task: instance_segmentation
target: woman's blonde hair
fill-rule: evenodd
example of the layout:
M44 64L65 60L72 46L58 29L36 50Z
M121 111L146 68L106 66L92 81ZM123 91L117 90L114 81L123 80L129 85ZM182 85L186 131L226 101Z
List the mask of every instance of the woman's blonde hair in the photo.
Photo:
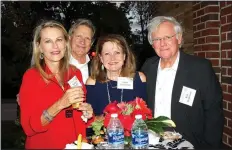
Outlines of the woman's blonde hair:
M103 36L99 38L96 47L96 55L93 59L91 67L91 78L95 79L100 82L102 82L102 83L107 81L107 77L106 70L102 70L102 65L103 65L100 59L100 56L102 52L103 46L106 42L110 42L114 43L121 48L123 53L125 54L125 58L124 63L121 70L120 76L125 77L134 77L136 69L135 60L134 54L133 54L128 45L124 37L120 35L114 34L108 34L110 35Z
M34 31L33 44L33 54L32 58L33 60L32 67L35 67L45 79L49 80L52 76L50 76L46 73L44 69L45 63L44 59L40 59L41 53L40 49L39 48L39 44L41 40L41 31L46 28L48 27L52 28L56 28L62 31L66 42L66 49L64 57L60 60L60 65L59 71L63 76L64 72L68 71L69 64L70 52L69 38L68 34L66 30L62 24L56 21L52 20L47 20L49 21L43 21L36 27Z

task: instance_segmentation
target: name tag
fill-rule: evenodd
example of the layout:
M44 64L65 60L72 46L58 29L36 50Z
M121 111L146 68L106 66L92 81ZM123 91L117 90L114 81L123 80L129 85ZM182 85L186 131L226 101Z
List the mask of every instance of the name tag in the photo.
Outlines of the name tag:
M133 89L133 78L123 77L118 77L117 86L118 89Z
M82 85L76 76L73 77L73 78L68 81L68 83L70 86L71 87L75 87L82 86Z
M183 86L179 102L187 105L192 106L195 96L196 92L196 90L185 86Z

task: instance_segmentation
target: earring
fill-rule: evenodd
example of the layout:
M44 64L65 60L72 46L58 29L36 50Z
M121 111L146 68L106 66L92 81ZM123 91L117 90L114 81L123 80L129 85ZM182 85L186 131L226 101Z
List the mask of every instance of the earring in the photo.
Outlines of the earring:
M44 54L42 52L40 55L40 56L41 61L44 57Z
M102 72L104 69L104 65L102 63L101 68Z

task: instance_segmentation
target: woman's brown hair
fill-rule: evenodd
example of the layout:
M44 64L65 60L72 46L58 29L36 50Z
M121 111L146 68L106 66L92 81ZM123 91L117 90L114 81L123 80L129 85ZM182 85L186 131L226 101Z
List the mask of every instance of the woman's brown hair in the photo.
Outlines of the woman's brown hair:
M120 35L116 34L108 34L110 35L102 36L100 37L97 42L96 49L96 55L93 59L91 67L91 78L95 79L100 82L106 82L107 80L107 78L106 69L102 70L102 66L103 64L101 63L100 56L102 52L103 46L106 42L111 42L117 44L122 50L122 52L126 55L125 60L121 70L120 76L123 77L129 77L133 78L135 74L136 68L135 58L134 55L130 49L124 37Z

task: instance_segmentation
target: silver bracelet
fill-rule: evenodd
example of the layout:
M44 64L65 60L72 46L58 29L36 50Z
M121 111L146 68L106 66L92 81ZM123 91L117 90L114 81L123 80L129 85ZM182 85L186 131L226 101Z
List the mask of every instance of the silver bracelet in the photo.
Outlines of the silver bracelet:
M44 118L48 121L50 122L54 119L53 118L47 111L48 110L44 110L43 113Z

